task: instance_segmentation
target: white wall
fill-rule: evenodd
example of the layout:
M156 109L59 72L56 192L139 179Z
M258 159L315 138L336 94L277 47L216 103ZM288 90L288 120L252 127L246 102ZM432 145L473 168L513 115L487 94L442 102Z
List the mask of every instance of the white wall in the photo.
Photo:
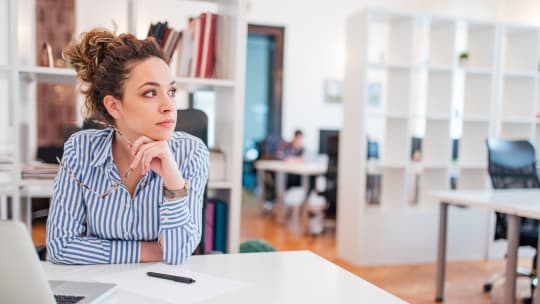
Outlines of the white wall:
M326 0L298 1L276 0L250 0L248 11L248 22L255 24L285 26L285 40L283 98L283 114L282 131L285 138L289 138L296 128L304 129L305 136L305 144L308 151L316 152L318 148L318 130L324 128L341 128L343 119L342 105L324 103L323 98L323 81L327 78L343 79L345 67L345 23L348 16L368 6L413 10L418 10L435 14L442 12L446 14L488 19L496 17L500 0L381 0L377 1L367 0L350 0L330 1Z
M499 0L501 3L498 12L497 16L499 20L508 22L517 23L523 23L535 25L540 25L540 1L536 0L521 0L517 1L513 0Z

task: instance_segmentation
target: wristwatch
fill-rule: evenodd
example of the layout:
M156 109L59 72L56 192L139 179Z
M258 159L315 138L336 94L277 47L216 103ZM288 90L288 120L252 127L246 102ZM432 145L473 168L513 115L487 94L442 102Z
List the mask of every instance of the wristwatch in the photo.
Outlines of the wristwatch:
M189 194L190 186L188 180L184 180L184 187L181 189L176 190L172 190L168 189L163 185L163 192L164 196L167 201L173 201L181 199L188 196Z

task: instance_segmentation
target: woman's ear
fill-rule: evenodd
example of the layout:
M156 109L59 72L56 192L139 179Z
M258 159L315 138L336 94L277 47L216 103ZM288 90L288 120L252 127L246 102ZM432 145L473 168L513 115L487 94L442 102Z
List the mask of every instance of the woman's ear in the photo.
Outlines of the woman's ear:
M115 119L119 119L121 115L120 111L121 105L120 101L115 98L111 95L106 95L103 100L104 105L109 114Z

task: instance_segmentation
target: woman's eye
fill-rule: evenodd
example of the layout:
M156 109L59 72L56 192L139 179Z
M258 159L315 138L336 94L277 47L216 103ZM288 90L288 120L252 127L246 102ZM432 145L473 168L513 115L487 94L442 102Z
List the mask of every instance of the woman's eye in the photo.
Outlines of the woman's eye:
M169 96L171 97L175 97L177 89L175 88L173 88L169 90Z
M146 91L143 95L145 97L155 97L157 94L155 90L148 90L150 91Z

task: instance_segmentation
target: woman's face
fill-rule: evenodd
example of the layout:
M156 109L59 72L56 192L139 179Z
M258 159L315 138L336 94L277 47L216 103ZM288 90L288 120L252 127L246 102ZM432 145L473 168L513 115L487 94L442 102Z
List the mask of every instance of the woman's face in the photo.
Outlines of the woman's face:
M129 76L125 83L123 99L119 106L120 117L116 121L117 126L133 141L138 137L142 135L146 136L154 140L166 140L173 134L176 123L177 115L175 98L176 90L176 85L171 72L168 66L162 59L156 57L152 57L137 63L133 68Z

